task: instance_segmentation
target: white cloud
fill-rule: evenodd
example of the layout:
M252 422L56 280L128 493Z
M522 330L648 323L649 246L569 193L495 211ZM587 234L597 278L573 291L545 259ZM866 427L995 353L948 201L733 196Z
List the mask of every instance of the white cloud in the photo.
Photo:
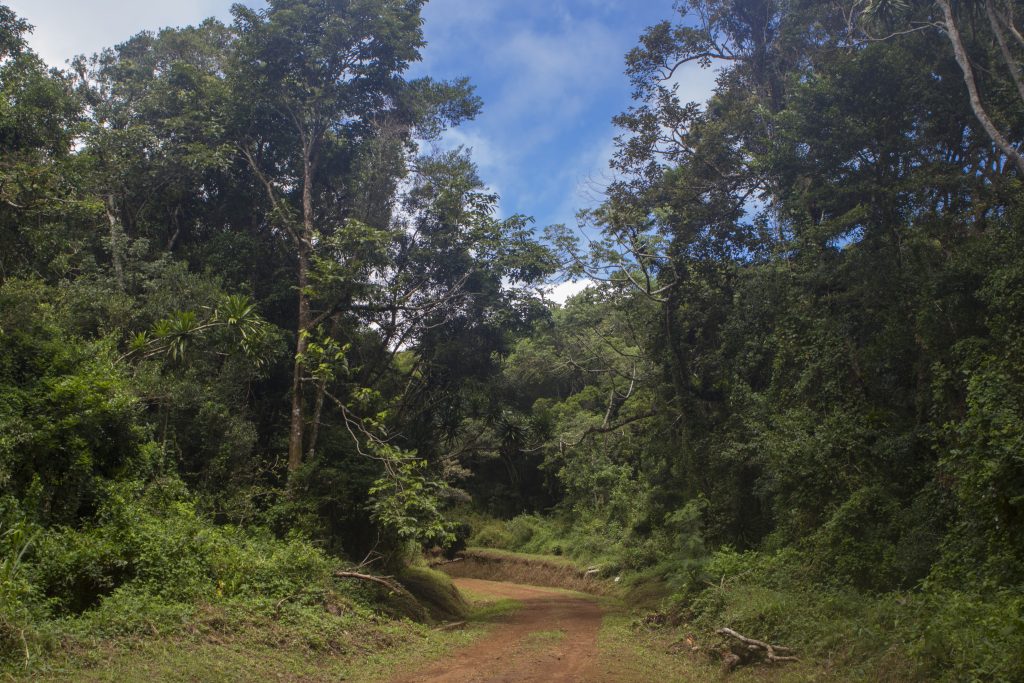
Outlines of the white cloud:
M595 207L603 201L607 190L615 177L608 163L616 150L614 138L616 132L611 126L606 130L600 132L567 169L572 176L566 180L573 183L574 191L566 197L561 213L572 216L580 209Z
M480 84L485 107L478 119L445 138L445 143L471 146L484 178L507 191L506 203L514 210L537 215L541 225L559 221L572 225L578 209L598 205L613 176L607 164L614 150L611 117L629 105L629 85L623 73L623 54L636 44L638 34L653 21L645 17L670 18L671 1L653 0L641 12L632 12L630 0L519 0L514 3L473 0L431 0L425 11L428 45L422 70L447 77L464 74ZM715 72L694 66L677 74L680 96L685 100L705 101L714 84ZM645 15L635 23L622 21L627 14Z
M523 13L506 22L507 16L476 11L465 18L453 10L465 5L459 0L441 0L453 12L428 25L428 61L466 70L471 78L477 73L485 74L485 109L477 120L445 135L445 146L461 144L472 148L485 180L512 193L513 210L534 213L557 204L571 204L574 208L555 220L569 221L579 206L577 186L603 174L607 167L607 139L585 149L586 168L576 166L581 120L586 128L592 127L594 101L608 98L610 90L625 90L621 54L635 37L619 35L612 28L592 19L575 20L564 6L553 7L541 18L530 16L537 3L526 2ZM567 152L561 159L550 158L553 148ZM458 43L449 42L448 36L461 35ZM595 149L602 154L600 159L593 159ZM462 23L480 22L480 26L467 26ZM609 120L614 111L604 114Z
M173 2L153 2L145 0L96 0L69 2L65 0L7 0L8 5L36 28L29 43L37 53L52 66L63 66L66 61L79 54L92 54L125 41L142 30L158 30L163 27L196 24L211 16L228 18L232 0L177 0Z
M694 61L679 68L667 84L676 86L679 98L682 103L696 102L702 104L710 97L716 85L716 80L722 67L714 64L708 68L704 68Z
M510 76L500 101L502 117L515 117L542 112L544 116L563 119L576 116L594 93L607 87L609 75L621 71L621 54L607 48L617 42L609 28L592 21L562 27L558 30L521 29L495 47L490 58L503 64Z
M462 128L456 128L445 131L437 145L441 149L453 149L460 146L471 150L473 160L484 171L499 170L508 164L508 157L503 151L496 148L493 139L484 136L478 131Z
M563 306L569 298L596 284L594 281L587 279L575 280L569 280L555 285L546 290L546 298Z

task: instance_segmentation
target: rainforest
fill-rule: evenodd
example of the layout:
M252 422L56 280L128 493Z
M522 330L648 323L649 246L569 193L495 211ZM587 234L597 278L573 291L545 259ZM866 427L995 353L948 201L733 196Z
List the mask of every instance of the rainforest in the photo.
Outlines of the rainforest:
M52 68L35 52L29 20L0 3L0 678L13 681L987 681L1024 681L1024 5L1018 0L680 0L616 59L633 95L621 101L601 195L567 224L538 225L529 206L506 206L465 146L441 144L487 108L470 78L424 75L424 0L271 0L191 25L127 35L117 45ZM686 101L677 75L695 64L715 76L707 101ZM578 293L555 301L551 287L571 281Z

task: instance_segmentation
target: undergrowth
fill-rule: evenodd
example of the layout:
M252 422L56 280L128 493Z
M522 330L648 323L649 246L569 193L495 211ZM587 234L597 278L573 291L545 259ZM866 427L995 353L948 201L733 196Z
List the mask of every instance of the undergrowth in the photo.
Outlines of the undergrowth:
M82 527L39 528L30 523L8 499L0 510L0 608L0 676L51 676L89 666L96 652L129 652L147 642L197 642L233 640L257 645L265 639L296 652L342 656L366 654L418 636L415 624L401 621L385 591L372 584L335 580L332 572L342 563L299 536L280 539L265 530L214 524L202 514L179 480L170 478L152 484L124 483L108 485L93 521ZM468 609L447 578L424 567L410 567L399 577L426 607L422 620L460 618Z
M712 650L720 645L714 630L727 626L749 636L796 648L816 673L801 665L800 675L839 680L890 681L1024 681L1024 592L1007 588L987 590L934 570L928 580L909 590L870 593L828 575L809 552L790 548L774 552L739 552L727 547L701 553L699 544L690 543L691 554L675 553L643 563L641 543L564 519L525 515L506 521L464 513L461 518L474 527L470 545L520 552L559 554L583 564L602 564L602 574L621 573L627 605L645 612L658 612L679 638L691 633Z

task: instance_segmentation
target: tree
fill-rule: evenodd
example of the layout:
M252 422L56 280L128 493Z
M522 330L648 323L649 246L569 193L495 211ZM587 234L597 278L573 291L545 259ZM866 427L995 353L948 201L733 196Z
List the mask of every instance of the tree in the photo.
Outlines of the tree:
M442 85L425 79L410 82L402 77L423 46L419 0L271 0L268 9L259 12L236 5L233 10L238 37L227 74L234 104L232 136L266 196L267 221L284 235L294 262L296 295L295 359L292 377L288 469L295 472L304 459L306 422L304 361L313 329L333 315L360 306L360 287L368 282L374 258L349 258L341 281L348 286L335 289L329 301L319 297L311 276L320 246L332 238L355 247L386 243L391 195L405 170L402 149L409 149L417 129L432 133L475 113L478 104L465 81ZM378 201L359 201L360 193L375 193ZM367 212L366 207L382 205L385 211Z
M1015 166L1019 175L1024 175L1024 157L1019 149L1020 141L1019 124L1012 112L1024 103L1024 61L1020 55L1024 45L1024 37L1015 22L1015 2L1011 0L987 0L954 4L949 0L928 0L917 2L906 2L899 0L873 0L867 4L855 3L849 12L851 26L858 21L865 25L867 37L872 40L890 39L917 31L937 29L946 37L962 75L973 114L996 148ZM1015 96L1006 97L995 93L984 96L980 73L993 90L1010 90L998 82L1009 76ZM892 32L886 36L874 36L872 30L878 25ZM998 46L998 56L984 54L990 48L992 39ZM972 47L983 53L972 55Z
M223 138L228 107L223 73L233 32L212 18L198 26L142 33L89 59L78 58L75 65L84 95L89 104L90 124L85 130L82 163L87 166L87 186L101 203L113 270L121 290L131 286L125 277L126 255L134 241L146 245L145 257L179 250L197 237L208 200L224 191L223 173L229 166L235 149Z
M83 216L91 212L87 202L75 189L69 164L82 112L82 103L73 91L71 78L55 70L49 70L40 58L27 46L26 36L32 28L5 6L0 5L0 282L11 276L29 274L48 275L70 243L79 241L82 235L74 229L80 227Z

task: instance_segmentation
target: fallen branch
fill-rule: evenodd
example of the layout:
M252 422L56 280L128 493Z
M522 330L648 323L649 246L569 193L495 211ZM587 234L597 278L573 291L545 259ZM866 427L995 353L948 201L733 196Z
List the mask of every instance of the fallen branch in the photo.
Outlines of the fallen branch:
M352 579L370 582L383 586L394 592L407 596L417 604L420 602L406 588L402 586L391 577L384 577L347 571L334 571L334 577L339 578Z
M431 566L442 566L451 564L463 561L464 557L457 557L457 558L435 562Z
M467 621L458 621L456 622L448 623L434 628L435 631L445 632L454 630L458 630L463 628L467 625Z
M796 662L800 661L795 655L795 650L790 648L771 644L747 637L729 628L719 628L717 634L739 641L740 649L734 646L731 652L725 653L722 658L724 671L731 671L740 664L748 662L753 658L764 660L770 663L789 662Z
M282 598L276 602L274 609L274 614L273 618L276 622L280 617L280 613L282 608L285 603L302 595L301 590L300 592L288 595Z

